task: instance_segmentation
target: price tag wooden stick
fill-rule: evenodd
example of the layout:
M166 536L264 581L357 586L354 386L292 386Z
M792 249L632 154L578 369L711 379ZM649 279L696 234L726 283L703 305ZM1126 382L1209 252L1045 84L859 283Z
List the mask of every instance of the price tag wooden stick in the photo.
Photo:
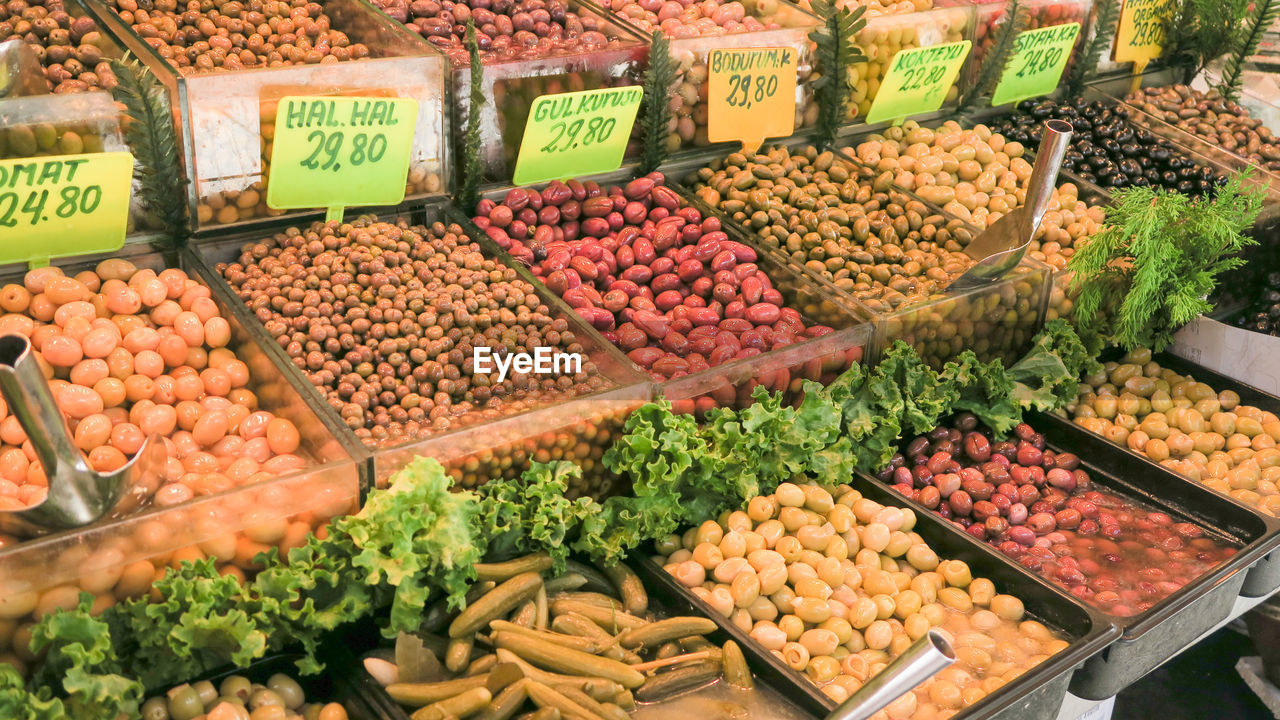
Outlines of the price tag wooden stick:
M712 49L708 55L709 77L708 138L711 142L741 141L744 153L756 152L767 137L786 137L794 133L798 53L791 47L768 47L739 49Z

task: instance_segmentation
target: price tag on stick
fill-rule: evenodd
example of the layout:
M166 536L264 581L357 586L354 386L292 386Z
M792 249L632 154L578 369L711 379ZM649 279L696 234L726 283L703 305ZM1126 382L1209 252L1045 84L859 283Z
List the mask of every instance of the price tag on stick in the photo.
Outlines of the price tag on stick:
M711 142L741 141L745 152L756 151L767 137L787 137L795 131L796 87L798 55L794 48L782 47L741 49L712 49L708 55L709 77L708 138Z
M267 191L267 205L274 209L327 208L329 219L341 219L343 207L362 205L394 205L403 201L418 112L417 100L401 98L289 96L281 99L277 112Z
M1135 62L1135 72L1141 73L1149 62L1162 54L1164 40L1163 19L1171 7L1171 0L1124 0L1114 46L1114 58L1116 62Z
M128 151L0 160L0 238L0 263L19 262L44 262L50 258L117 250L123 245L127 230L134 160Z
M552 180L612 171L620 167L643 94L641 87L629 86L539 96L534 100L519 151L514 176L515 185L526 185Z
M903 50L897 53L892 59L889 70L881 84L865 122L870 124L939 110L970 51L971 41L963 41Z
M1055 89L1070 57L1080 30L1080 23L1074 22L1061 25L1039 28L1022 32L1015 38L1015 49L993 93L992 107L1050 93Z

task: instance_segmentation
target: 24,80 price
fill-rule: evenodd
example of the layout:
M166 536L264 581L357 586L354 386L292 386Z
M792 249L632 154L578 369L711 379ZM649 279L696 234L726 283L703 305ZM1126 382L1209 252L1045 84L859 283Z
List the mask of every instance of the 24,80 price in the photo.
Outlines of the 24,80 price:
M1038 48L1027 53L1023 63L1016 73L1016 78L1023 78L1044 72L1054 67L1061 59L1064 51L1061 47Z
M897 92L909 92L940 83L947 73L947 67L942 64L922 67L906 69L902 83Z
M378 133L370 135L366 133L355 133L352 138L349 151L343 151L346 144L346 133L341 130L329 133L317 129L308 135L307 144L315 143L313 150L306 158L299 163L302 167L313 170L339 171L344 161L353 166L359 166L367 162L375 163L381 160L387 151L388 141L384 134Z
M550 142L540 148L540 152L547 153L567 152L582 146L588 146L605 142L612 134L617 124L616 118L609 118L593 117L588 123L581 119L570 122L561 121L554 124L550 131L555 134ZM578 139L585 126L587 134Z
M24 199L18 192L0 193L0 227L14 227L18 225L20 215L25 214L30 225L36 225L52 218L46 211L51 211L54 216L65 219L70 218L77 214L89 214L97 209L102 199L102 188L98 185L91 185L82 189L77 186L63 187L60 191L56 206L50 209L49 204L52 198L48 189L28 191Z
M731 107L751 108L754 104L763 102L776 94L779 86L779 80L776 74L766 76L746 74L732 74L729 83L730 91L727 97L727 104Z

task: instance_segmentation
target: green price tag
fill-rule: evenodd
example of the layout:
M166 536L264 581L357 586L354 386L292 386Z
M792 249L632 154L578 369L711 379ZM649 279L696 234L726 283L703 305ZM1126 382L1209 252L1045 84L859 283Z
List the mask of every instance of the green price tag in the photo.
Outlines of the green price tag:
M620 167L644 91L636 86L628 86L539 96L534 100L519 151L513 180L516 185L526 185L552 180L612 171Z
M267 205L274 209L327 208L331 219L347 206L368 205L394 205L403 201L418 112L417 100L400 98L291 96L280 99L277 112L267 191Z
M905 50L896 54L873 102L865 122L871 124L939 110L970 51L971 41L963 41Z
M1025 31L1016 36L1014 54L1010 59L993 94L992 107L1050 93L1055 89L1070 57L1080 30L1080 22L1064 24Z
M43 262L50 258L117 250L123 245L127 230L134 161L129 152L108 152L33 158L0 160L0 235L6 239L0 246L0 262Z

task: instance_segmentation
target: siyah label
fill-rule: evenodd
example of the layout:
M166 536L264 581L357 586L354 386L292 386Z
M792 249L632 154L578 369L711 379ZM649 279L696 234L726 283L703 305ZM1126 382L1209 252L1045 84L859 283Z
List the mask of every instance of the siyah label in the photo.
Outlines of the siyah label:
M767 137L788 137L794 132L798 55L794 48L784 47L741 49L712 49L708 55L709 77L708 137L711 142L741 141L744 151L756 151Z
M519 151L513 180L516 185L525 185L558 179L609 172L620 167L644 91L638 86L622 87L544 95L534 99Z
M971 41L965 40L946 44L903 50L896 54L873 102L866 120L869 124L935 111L940 108L970 51Z
M280 99L277 112L267 190L267 205L273 209L326 208L332 209L361 205L394 205L403 201L419 106L416 100L402 98L289 96Z
M1070 57L1080 30L1080 22L1034 29L1022 32L1016 38L1014 51L993 94L992 107L1046 94L1055 90Z
M1124 0L1114 47L1114 59L1118 62L1134 62L1140 71L1152 60L1160 56L1163 50L1164 34L1161 20L1170 8L1171 0Z
M43 261L50 258L117 250L123 245L127 230L134 162L132 154L126 151L0 160L0 234L6 241L0 245L0 262Z

